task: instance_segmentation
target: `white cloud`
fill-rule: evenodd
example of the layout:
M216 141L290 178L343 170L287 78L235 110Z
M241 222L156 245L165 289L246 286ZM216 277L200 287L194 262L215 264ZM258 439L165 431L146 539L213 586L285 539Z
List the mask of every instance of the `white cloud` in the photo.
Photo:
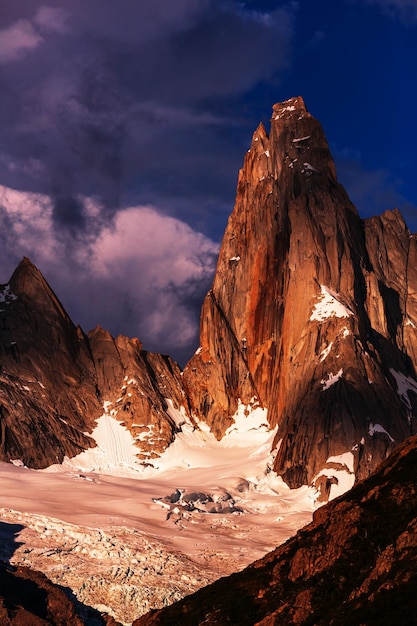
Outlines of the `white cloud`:
M29 50L36 48L43 42L43 38L36 31L31 23L27 20L20 19L6 29L0 30L0 63L7 63L18 59L22 56Z
M139 337L146 348L169 353L184 348L197 341L198 317L189 302L202 299L213 274L218 245L180 220L162 214L155 207L143 206L132 207L119 211L110 226L102 227L97 235L83 236L79 239L64 235L53 221L53 204L49 196L17 191L0 186L0 220L8 233L0 251L0 263L4 274L0 280L5 283L22 256L28 256L42 271L76 323L81 323L86 331L98 324L107 328L114 334L120 333ZM102 220L101 207L89 199L79 199L83 201L88 232Z
M170 284L181 285L191 277L199 279L205 270L201 263L202 256L217 252L217 246L203 235L194 231L186 224L178 219L160 214L155 208L138 206L126 209L118 213L112 226L104 229L94 245L95 272L108 274L112 267L123 274L131 270L132 262L139 268L145 260L150 266L147 280L157 287L162 288Z

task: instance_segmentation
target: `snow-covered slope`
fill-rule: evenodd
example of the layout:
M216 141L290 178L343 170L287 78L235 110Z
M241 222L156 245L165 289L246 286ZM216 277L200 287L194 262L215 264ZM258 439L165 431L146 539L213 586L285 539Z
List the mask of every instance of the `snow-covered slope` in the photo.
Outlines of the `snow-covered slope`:
M250 406L239 405L233 424L219 443L207 428L193 429L190 423L183 423L175 442L147 470L136 462L131 434L110 415L107 404L93 435L99 446L41 472L17 465L0 463L0 499L7 507L0 510L3 533L2 547L4 555L12 553L11 562L43 571L52 581L71 589L83 603L108 612L125 624L154 607L161 607L224 575L237 571L285 540L311 519L314 508L314 492L305 487L293 491L270 470L273 460L266 461L275 432L270 430L266 420L266 412L254 403ZM6 524L19 528L12 542ZM184 421L179 411L172 419Z

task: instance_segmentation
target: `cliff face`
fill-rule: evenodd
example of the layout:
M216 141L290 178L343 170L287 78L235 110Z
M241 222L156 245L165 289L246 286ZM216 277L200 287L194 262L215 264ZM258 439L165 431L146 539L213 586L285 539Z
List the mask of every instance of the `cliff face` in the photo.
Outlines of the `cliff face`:
M162 626L180 623L185 626L208 625L271 626L278 625L379 624L414 623L417 604L414 591L416 580L415 564L417 556L417 501L415 497L417 486L417 437L412 437L397 448L373 475L356 485L349 493L317 510L313 521L285 544L239 573L222 579L169 607L150 613L134 622L134 626Z
M81 330L75 327L40 272L28 259L24 259L15 271L8 285L3 286L0 307L0 330L1 369L0 410L1 420L0 459L5 460L23 460L29 467L43 467L63 460L64 455L74 456L94 443L84 433L90 430L95 418L100 415L100 408L96 392L96 379L91 363L91 357L87 341Z
M256 131L239 175L236 203L225 232L213 286L203 305L201 317L201 348L184 370L184 379L194 413L208 422L220 439L240 398L245 404L254 396L267 408L270 426L279 426L276 442L277 452L274 469L293 487L315 481L326 497L335 481L365 477L398 443L415 430L416 390L415 374L417 329L415 256L417 240L409 231L397 210L369 220L361 220L342 186L337 183L334 165L321 125L307 112L301 97L274 106L269 137L262 125Z

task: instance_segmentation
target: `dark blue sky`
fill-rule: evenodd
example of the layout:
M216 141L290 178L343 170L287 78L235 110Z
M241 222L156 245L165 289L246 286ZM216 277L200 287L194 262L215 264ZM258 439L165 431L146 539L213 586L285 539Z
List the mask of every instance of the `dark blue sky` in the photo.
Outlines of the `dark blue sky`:
M5 282L21 256L28 255L45 274L73 318L87 330L99 323L114 333L139 336L146 348L170 353L183 362L196 346L199 307L211 281L218 245L233 205L237 174L253 132L261 119L268 125L273 103L301 94L309 110L322 122L336 162L339 178L364 218L398 206L412 231L417 231L417 187L415 174L417 63L417 0L303 0L297 1L177 0L16 0L0 5L0 186L0 221L2 229L1 280Z

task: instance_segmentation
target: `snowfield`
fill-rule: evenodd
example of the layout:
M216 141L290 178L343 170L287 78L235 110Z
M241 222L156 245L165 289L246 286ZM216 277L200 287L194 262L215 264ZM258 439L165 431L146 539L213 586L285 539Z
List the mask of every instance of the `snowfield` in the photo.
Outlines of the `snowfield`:
M1 558L42 571L54 582L71 589L82 603L110 613L123 624L129 624L141 614L174 601L220 577L241 569L277 546L310 521L316 507L313 490L305 487L293 491L271 471L273 457L267 458L276 432L269 430L265 412L254 400L248 408L240 404L235 419L222 441L217 441L207 428L197 430L184 420L184 414L170 406L170 411L182 428L176 440L151 468L143 468L135 458L133 437L111 414L108 402L93 434L98 446L45 471L29 470L18 462L0 465L1 522L0 543Z

